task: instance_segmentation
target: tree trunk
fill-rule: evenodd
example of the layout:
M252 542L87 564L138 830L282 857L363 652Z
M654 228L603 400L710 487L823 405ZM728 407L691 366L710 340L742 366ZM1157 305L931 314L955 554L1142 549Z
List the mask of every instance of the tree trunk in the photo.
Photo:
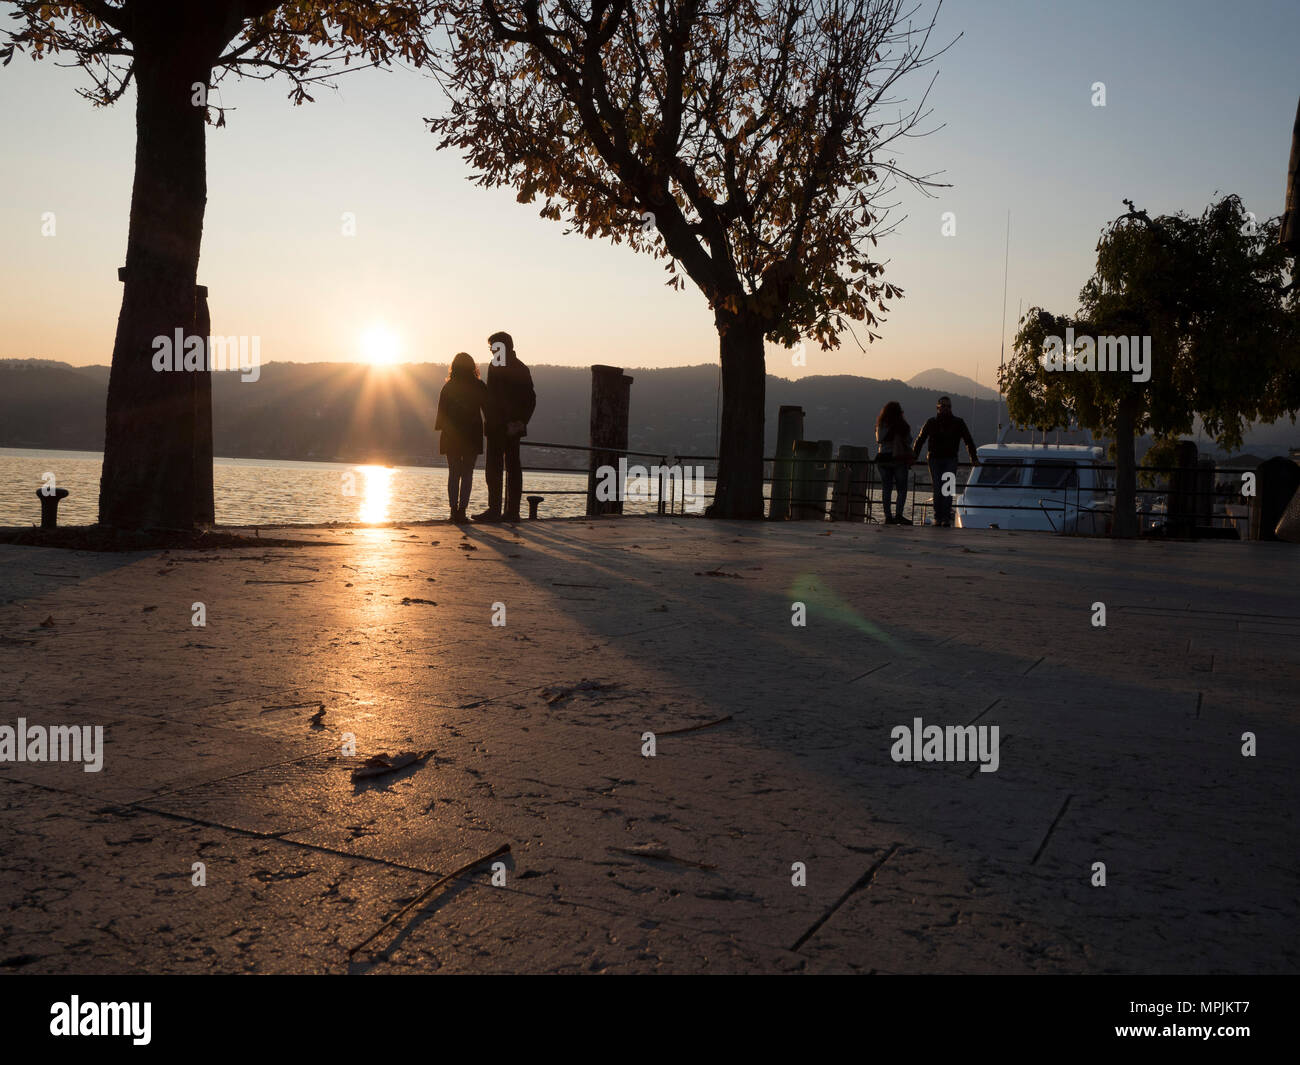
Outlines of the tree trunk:
M1134 440L1136 419L1136 407L1127 401L1121 401L1117 410L1115 443L1116 457L1115 506L1112 527L1112 538L1135 538L1139 532L1135 509L1136 501L1136 469Z
M712 518L757 520L763 518L763 465L765 394L765 365L764 332L761 323L751 318L725 317L719 315L716 319L719 328L722 377L722 405L718 469L714 501L705 514Z
M195 82L206 86L218 51L191 45L181 34L136 41L137 142L122 304L116 331L107 398L107 419L99 514L101 524L123 528L193 528L195 512L195 375L182 370L154 370L155 338L166 338L177 361L184 359L185 349L174 350L177 329L187 336L194 334L196 280L206 199L205 108L192 103Z

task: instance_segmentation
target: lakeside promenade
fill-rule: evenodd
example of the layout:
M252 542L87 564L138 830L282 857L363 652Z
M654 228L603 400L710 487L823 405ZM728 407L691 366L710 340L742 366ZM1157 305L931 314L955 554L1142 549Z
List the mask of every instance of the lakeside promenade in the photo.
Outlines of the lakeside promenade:
M557 520L461 530L446 524L264 531L318 545L107 554L0 545L0 724L104 726L103 768L35 761L0 763L0 967L9 972L1297 972L1300 554L1284 543L1116 542L996 531L627 518ZM914 723L999 727L999 765L894 762L891 730ZM503 885L486 862L444 886L359 952L348 952L445 875L508 843ZM351 773L372 754L431 751L421 763L358 781ZM1256 755L1242 756L1244 732L1255 734Z

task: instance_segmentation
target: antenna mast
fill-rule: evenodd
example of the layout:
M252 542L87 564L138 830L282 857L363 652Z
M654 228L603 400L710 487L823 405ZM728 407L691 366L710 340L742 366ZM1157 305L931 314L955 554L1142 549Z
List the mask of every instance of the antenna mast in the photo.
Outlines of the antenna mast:
M1005 320L1007 297L1007 287L1009 263L1009 250L1011 230L1011 213L1009 208L1007 214L1006 241L1006 247L1004 259L1004 285L1001 330L1001 346L999 366L998 385L999 398L998 405L998 429L997 440L1001 443L1002 435L1001 407L1002 403L1002 379L1005 362Z

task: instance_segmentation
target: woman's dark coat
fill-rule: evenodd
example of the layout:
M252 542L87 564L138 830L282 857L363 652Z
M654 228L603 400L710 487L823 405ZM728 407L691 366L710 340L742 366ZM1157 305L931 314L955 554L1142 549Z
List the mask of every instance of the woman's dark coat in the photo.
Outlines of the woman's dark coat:
M481 379L458 377L450 380L444 385L439 397L435 429L441 432L439 454L466 457L476 456L482 452L484 426L482 412L487 399L487 389Z

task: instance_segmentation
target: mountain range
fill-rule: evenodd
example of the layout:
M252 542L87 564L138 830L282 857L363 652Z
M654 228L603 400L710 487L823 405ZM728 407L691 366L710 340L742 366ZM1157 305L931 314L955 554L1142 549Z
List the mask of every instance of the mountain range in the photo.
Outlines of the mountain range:
M382 370L359 364L274 362L262 366L258 382L244 382L236 372L213 374L214 452L222 457L387 463L397 465L440 464L432 424L438 393L446 376L446 364L411 364ZM937 369L920 373L907 382L846 375L805 377L794 381L768 375L765 417L767 455L774 449L778 406L802 406L806 439L874 446L874 419L885 401L899 400L915 433L943 393L952 396L955 412L967 420L977 444L995 441L1000 407L995 393L966 378ZM0 447L102 451L108 366L79 366L43 359L0 359ZM628 449L666 455L715 456L720 392L719 367L712 365L632 370ZM528 431L529 441L587 445L591 379L588 368L539 365L531 367L539 404ZM1283 454L1300 440L1300 429L1287 422L1256 427L1247 437L1247 448L1260 455ZM585 453L554 453L524 459L531 464L585 467Z

